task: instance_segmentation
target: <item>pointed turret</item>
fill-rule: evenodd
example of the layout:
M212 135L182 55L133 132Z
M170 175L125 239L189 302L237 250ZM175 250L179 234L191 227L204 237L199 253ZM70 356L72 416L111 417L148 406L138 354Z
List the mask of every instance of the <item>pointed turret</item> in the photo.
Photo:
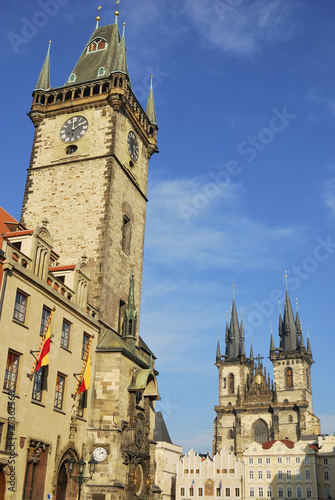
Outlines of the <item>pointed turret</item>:
M126 338L130 338L135 340L136 336L137 311L135 306L134 289L134 265L133 267L130 282L128 301L125 310L123 326L122 331L122 336ZM135 348L135 343L134 346Z
M118 46L117 52L114 64L112 73L119 72L124 74L128 76L129 77L127 64L126 57L125 33L125 22L123 25L123 32L121 40Z
M273 334L271 330L271 334L270 349L270 353L275 351L275 347L274 343Z
M241 318L240 331L240 354L241 356L245 356L245 352L244 337L244 331L243 318ZM243 315L243 312L242 313Z
M51 41L49 41L49 44L47 54L40 73L35 90L46 90L50 89L50 53Z
M217 365L220 364L221 358L220 346L219 339L219 331L218 333L217 347L216 356L216 363Z
M153 124L157 125L154 99L153 90L153 76L151 76L151 81L149 93L145 111L147 116L152 124Z
M251 338L250 351L250 360L253 361L254 359L253 347L252 342L252 336L251 334Z
M241 321L241 325L239 325L238 317L235 300L234 289L234 284L233 286L233 301L231 313L230 326L226 325L226 333L225 337L226 343L226 358L232 359L236 359L242 356L245 356L244 333L243 320Z
M307 329L307 352L312 355L312 353L310 344L309 333Z
M297 330L288 291L286 291L285 302L284 315L282 333L282 347L284 352L289 352L296 351L298 346L297 337Z

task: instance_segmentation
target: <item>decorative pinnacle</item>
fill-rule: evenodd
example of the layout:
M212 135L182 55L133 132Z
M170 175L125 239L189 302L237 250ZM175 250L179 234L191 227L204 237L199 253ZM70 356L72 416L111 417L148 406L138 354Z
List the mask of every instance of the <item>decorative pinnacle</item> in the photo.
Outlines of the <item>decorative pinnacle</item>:
M48 55L50 53L51 43L52 43L50 39L48 49Z
M298 298L296 298L296 310L298 313Z
M233 278L233 300L235 300L235 284L234 281L235 281Z
M123 26L123 32L122 36L124 37L125 35L125 28L126 24L124 21Z
M270 324L271 331L271 335L273 333L272 322Z
M285 269L285 275L286 287L286 291L288 291L288 283L287 276L287 272Z
M135 265L134 261L131 265L131 275L134 276L134 269Z

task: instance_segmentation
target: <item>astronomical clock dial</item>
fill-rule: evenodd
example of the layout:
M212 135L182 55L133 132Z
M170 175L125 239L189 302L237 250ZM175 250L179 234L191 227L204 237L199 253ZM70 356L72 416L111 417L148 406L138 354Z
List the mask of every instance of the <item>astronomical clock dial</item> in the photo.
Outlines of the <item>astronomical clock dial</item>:
M136 135L135 134L133 131L130 131L128 135L128 148L131 159L135 162L137 162L139 157L139 147Z
M133 476L133 481L135 492L135 493L138 497L141 493L143 489L144 481L144 476L143 469L141 464L137 464L134 471Z
M135 433L135 444L136 448L140 449L142 445L143 441L143 424L141 420L139 419L138 418L136 422Z
M106 449L102 447L98 447L94 449L93 454L94 459L98 462L101 462L105 460L107 455Z
M68 143L72 143L77 141L83 137L87 131L88 127L88 122L86 118L78 115L79 116L74 116L68 119L63 125L60 131L60 137L63 142Z

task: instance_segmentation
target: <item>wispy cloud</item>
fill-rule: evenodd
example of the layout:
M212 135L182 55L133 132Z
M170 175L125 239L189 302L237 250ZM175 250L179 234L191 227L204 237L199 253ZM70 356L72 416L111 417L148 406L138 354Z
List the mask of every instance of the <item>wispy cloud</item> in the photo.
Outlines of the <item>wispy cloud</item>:
M323 199L325 204L329 210L329 214L333 219L335 216L335 178L331 178L324 182L323 187Z
M294 37L299 25L295 13L302 3L298 2L284 2L277 0L270 2L266 0L258 0L251 2L244 0L205 0L199 3L192 0L187 0L187 6L192 23L196 26L205 42L220 49L226 53L247 57L253 57L262 51L265 44L277 42L288 42Z
M215 197L211 199L192 217L186 220L183 216L183 208L194 203L194 196L201 200L202 190L206 180L202 177L197 178L170 180L156 182L150 194L150 205L148 214L146 246L154 262L175 267L181 264L200 270L209 270L227 268L252 269L259 268L270 268L276 265L287 245L294 235L295 245L303 244L304 228L290 225L284 226L271 226L259 220L254 220L243 211L243 198L244 186L232 183Z
M335 98L329 96L325 94L324 90L323 90L319 88L313 88L308 92L307 97L308 100L313 102L319 105L327 111L332 115L334 115L335 113Z

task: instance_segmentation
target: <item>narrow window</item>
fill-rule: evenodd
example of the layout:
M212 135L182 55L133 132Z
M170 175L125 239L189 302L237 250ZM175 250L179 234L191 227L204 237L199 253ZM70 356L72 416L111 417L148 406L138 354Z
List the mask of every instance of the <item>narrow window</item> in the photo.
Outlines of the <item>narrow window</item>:
M323 458L323 464L326 465L328 464L328 458Z
M296 479L299 479L300 481L301 477L301 470L299 469L297 469L295 475L296 475Z
M258 464L262 464L263 462L262 461L262 457L258 457L257 462Z
M267 498L272 497L272 488L271 486L267 486L267 497L269 497Z
M35 371L34 379L32 395L32 399L40 402L42 399L42 395L44 376L44 367L41 367L36 373Z
M221 496L221 489L222 488L218 487L216 489L216 496L219 497Z
M13 391L15 392L18 373L19 359L19 355L18 355L13 352L9 350L8 353L6 365L5 376L3 388L5 390Z
M254 471L253 470L249 470L249 479L254 479Z
M49 318L51 311L50 309L44 306L42 311L42 315L40 329L40 335L43 336L45 332Z
M65 377L59 374L57 374L56 386L55 390L54 407L61 410L63 405L64 388L65 382Z
M254 493L254 487L250 487L249 494L250 497L254 497L255 496Z
M67 321L64 318L63 320L62 330L61 337L61 346L67 348L69 347L69 341L71 324Z
M258 495L259 497L263 497L264 495L263 487L260 486L258 489Z
M324 480L327 480L328 482L329 478L329 471L325 470L324 473Z
M132 231L131 222L129 218L125 215L123 217L122 238L122 250L128 255L130 254L131 240L131 235Z
M225 495L226 497L230 497L230 488L225 488Z
M126 304L124 301L120 300L119 309L119 314L118 331L121 335L123 326L124 316L126 305Z
M286 479L288 480L292 479L292 475L291 470L287 470L286 475Z
M263 479L263 471L262 470L258 470L258 479Z
M201 488L198 488L198 496L201 497L203 496L203 488L199 487Z
M253 464L253 458L249 458L248 462L249 464Z
M5 449L5 451L10 452L12 449L13 444L15 443L14 439L15 429L15 425L13 424L8 423L6 438Z
M266 457L266 464L270 464L271 462L271 457Z
M85 332L83 335L82 352L81 358L84 360L85 359L88 348L90 338Z
M291 462L291 458L290 457L286 457L286 464L290 464Z
M185 489L186 488L182 487L180 489L180 496L184 497L185 495Z
M331 497L331 491L329 487L326 487L325 490L325 497L326 499L330 499Z
M279 486L281 487L278 487L278 497L283 498L284 495L283 494L284 492L283 487Z
M301 462L300 457L296 457L295 459L295 463L298 464L300 464L300 460Z
M26 312L27 306L27 295L23 294L22 292L18 290L16 294L16 295L13 318L18 321L22 323L26 322L25 321Z
M278 480L282 480L283 478L283 472L284 471L280 470L277 472L277 476Z
M291 368L287 368L286 373L286 381L287 387L293 387L293 373Z
M234 375L231 373L229 376L229 393L233 394L234 392Z
M267 470L266 473L266 477L267 479L271 479L271 470Z
M239 488L235 488L235 497L240 497L240 489Z
M302 498L302 487L300 486L298 486L296 490L297 498Z
M312 488L310 487L306 487L306 496L307 498L311 498L312 496Z
M77 412L77 416L82 417L83 419L86 406L86 391L79 393L78 398Z
M193 487L190 487L189 490L189 494L192 498L194 495L194 491Z
M306 469L305 472L305 478L307 479L311 479L311 471L310 469Z

